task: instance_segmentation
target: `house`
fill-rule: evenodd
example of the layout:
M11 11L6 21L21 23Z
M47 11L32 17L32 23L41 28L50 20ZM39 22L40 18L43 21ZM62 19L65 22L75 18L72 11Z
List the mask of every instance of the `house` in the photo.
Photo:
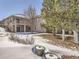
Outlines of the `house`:
M0 21L0 27L3 27L3 21Z
M30 31L35 32L45 32L46 30L40 25L43 23L43 19L39 16L37 16L33 19L26 18L22 15L13 15L8 17L7 17L3 20L4 26L8 31L15 32L32 32Z

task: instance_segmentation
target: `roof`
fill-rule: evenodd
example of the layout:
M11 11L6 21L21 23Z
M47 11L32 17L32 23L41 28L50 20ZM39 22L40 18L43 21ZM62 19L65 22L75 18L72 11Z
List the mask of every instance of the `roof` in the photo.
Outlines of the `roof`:
M4 18L2 21L4 21L9 18L12 17L18 17L23 18L25 17L21 14L15 14L17 15L12 15Z
M3 22L7 19L11 17L18 17L26 19L30 19L31 18L27 17L23 14L16 14L14 15L13 15L6 17L2 20ZM41 18L41 16L37 16L34 18Z
M25 14L15 14L14 16L25 18L25 16L28 20L29 18L30 17L23 15ZM37 15L39 16L35 16L35 18L41 18L41 16Z
M22 14L15 14L14 16L20 17L24 18L25 16Z

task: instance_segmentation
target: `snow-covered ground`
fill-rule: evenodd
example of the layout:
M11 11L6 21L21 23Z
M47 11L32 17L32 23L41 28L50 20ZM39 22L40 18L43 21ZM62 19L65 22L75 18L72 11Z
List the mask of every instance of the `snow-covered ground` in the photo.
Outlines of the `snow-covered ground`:
M4 30L0 32L1 33L3 34L1 35L0 36L0 59L40 59L42 58L38 56L33 53L32 50L33 45L26 45L15 42L14 42L10 40L9 39L9 35L4 35L4 33L8 33L3 29L1 28L0 30ZM9 34L10 34L10 33L9 32ZM3 35L5 36L2 36ZM22 36L22 38L23 38L23 37Z
M5 36L6 37L0 37L0 47L16 47L25 46L25 45L15 42L9 40L9 38Z
M1 27L0 28L0 32L5 32L5 29Z
M20 47L13 47L7 48L9 47L3 48L0 47L0 59L42 59L42 58L36 55L32 52L32 46L25 46L27 47L22 46Z
M47 48L48 49L52 50L52 51L56 52L61 55L72 56L79 56L79 51L73 50L72 50L65 48L53 45L46 42L46 40L38 36L33 37L35 38L35 45L41 45Z
M41 45L47 48L48 49L49 49L55 52L56 53L58 53L58 55L62 55L75 56L79 56L79 51L74 50L74 51L69 49L57 46L47 43L47 41L46 40L42 40L44 39L36 35L40 35L42 34L41 33L37 33L33 34L29 33L29 36L28 33L22 34L24 33L18 33L18 36L21 38L28 37L30 39L32 37L33 37L35 41L34 43L35 44L31 46L37 45ZM0 48L3 47L27 47L28 46L29 49L31 47L29 45L26 45L15 42L9 40L8 36L3 36L5 37L0 37ZM27 52L31 50L32 49L29 50L28 48ZM1 31L4 33L4 32L7 33L5 31ZM43 34L47 34L46 33L42 33ZM37 59L39 58L34 58ZM30 54L32 54L31 52ZM19 34L20 34L20 35L19 36ZM30 58L30 55L29 56Z
M38 33L36 34L28 34L30 35L26 34L24 35L28 35L26 36L30 38L29 39L32 37L33 37L35 41L34 45L41 45L47 48L48 49L49 49L61 55L72 56L79 56L79 51L75 50L68 49L63 47L57 46L47 43L47 41L43 38L36 35L46 34L48 33Z
M9 40L9 32L6 32L5 29L0 27L0 35L1 33L0 38L0 47L12 47L21 46L25 46L25 45L15 42Z

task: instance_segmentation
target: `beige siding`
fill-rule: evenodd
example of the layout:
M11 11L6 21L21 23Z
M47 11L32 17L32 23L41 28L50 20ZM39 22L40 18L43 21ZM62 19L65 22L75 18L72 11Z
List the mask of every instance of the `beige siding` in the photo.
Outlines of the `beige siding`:
M4 22L4 26L9 29L9 30L13 32L17 32L17 26L22 25L24 26L24 31L25 33L27 29L31 29L30 31L33 31L36 32L34 31L39 32L44 32L45 31L43 27L41 27L41 25L43 22L41 18L33 19L34 20L28 19L27 19L20 17L15 16L11 16L7 18L6 18ZM27 28L26 29L26 27L27 27ZM29 28L29 27L30 27L31 28Z

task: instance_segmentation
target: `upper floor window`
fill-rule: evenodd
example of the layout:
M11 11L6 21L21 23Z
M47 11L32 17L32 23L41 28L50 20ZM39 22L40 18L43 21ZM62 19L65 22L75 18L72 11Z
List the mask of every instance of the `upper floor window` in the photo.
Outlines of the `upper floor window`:
M19 23L20 23L20 19L16 19L16 22Z
M10 21L11 22L12 22L11 18Z

